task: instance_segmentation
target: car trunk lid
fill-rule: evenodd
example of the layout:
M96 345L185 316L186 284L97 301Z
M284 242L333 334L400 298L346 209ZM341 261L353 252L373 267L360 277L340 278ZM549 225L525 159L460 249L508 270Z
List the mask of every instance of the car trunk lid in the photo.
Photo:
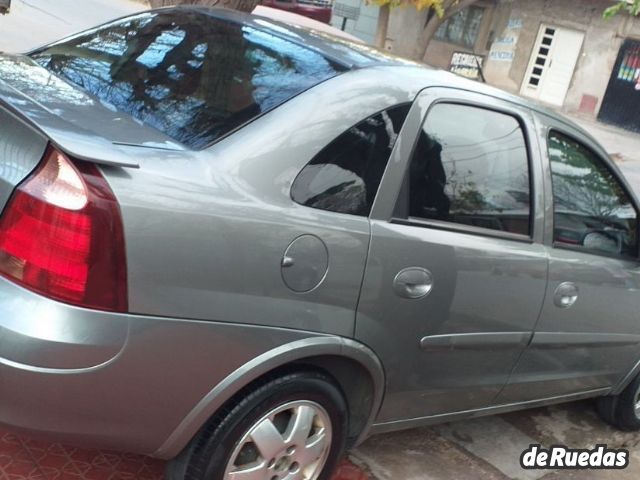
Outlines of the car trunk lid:
M142 150L161 150L182 151L186 148L161 132L134 120L131 116L99 101L77 86L71 84L53 74L26 56L1 54L0 59L0 108L5 119L9 115L13 116L12 126L18 119L32 128L31 136L45 138L61 150L75 158L89 160L95 163L128 167L138 167L138 156L150 153ZM0 142L7 142L8 129L4 121L0 126ZM0 168L5 168L6 160L0 158ZM38 146L41 142L33 140ZM32 163L25 160L25 165Z

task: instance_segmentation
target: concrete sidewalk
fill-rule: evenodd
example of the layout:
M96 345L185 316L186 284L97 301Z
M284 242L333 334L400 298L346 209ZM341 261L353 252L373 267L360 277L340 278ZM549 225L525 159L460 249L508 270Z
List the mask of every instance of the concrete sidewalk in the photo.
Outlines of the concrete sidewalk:
M640 435L636 433L624 433L616 431L602 422L595 413L594 402L587 401L567 405L512 413L499 416L487 417L373 437L352 453L352 459L370 472L371 480L573 480L637 480L640 476ZM532 444L541 444L545 447L562 444L575 448L592 448L597 444L607 444L611 448L625 448L630 450L630 466L624 470L525 470L520 467L520 455Z
M612 126L600 123L593 120L575 116L570 118L586 130L595 138L599 141L617 163L622 170L634 189L637 195L640 195L640 134L631 132Z
M569 118L586 130L595 138L600 142L614 159L620 162L635 161L640 161L640 134L632 132L613 126L601 123L594 120L578 116L570 116Z
M13 0L10 13L6 15L0 15L0 51L11 52L23 52L71 34L128 14L149 8L145 2L128 0Z

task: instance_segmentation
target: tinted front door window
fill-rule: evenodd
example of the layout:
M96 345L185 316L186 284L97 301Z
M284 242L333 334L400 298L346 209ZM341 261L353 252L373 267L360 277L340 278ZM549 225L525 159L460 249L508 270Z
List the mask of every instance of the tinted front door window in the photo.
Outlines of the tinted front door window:
M554 201L554 240L557 244L577 247L601 253L637 256L637 213L630 198L620 183L593 152L577 142L557 132L552 132L549 138L549 156L552 170Z
M452 104L439 104L432 108L425 123L411 163L409 181L409 215L418 218L448 222L525 235L530 235L530 191L528 157L524 135L518 121L513 116L474 107Z

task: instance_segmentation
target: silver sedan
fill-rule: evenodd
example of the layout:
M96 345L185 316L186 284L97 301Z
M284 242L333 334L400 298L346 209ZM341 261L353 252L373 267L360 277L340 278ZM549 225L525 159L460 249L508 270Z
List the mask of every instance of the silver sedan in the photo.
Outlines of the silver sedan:
M503 92L315 32L225 10L184 7L155 10L122 19L22 55L0 55L0 424L85 446L128 450L171 460L168 476L173 480L326 480L342 453L370 434L548 404L594 397L605 420L623 429L640 428L640 361L638 202L602 148L584 131L553 113Z

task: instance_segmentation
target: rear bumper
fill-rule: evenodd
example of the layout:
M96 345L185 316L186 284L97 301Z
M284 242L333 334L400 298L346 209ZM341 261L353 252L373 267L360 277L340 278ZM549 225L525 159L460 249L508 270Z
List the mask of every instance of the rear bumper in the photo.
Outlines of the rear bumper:
M48 300L0 278L0 423L7 427L78 445L150 454L157 451L195 407L221 381L251 360L275 348L314 335L296 331L252 326L146 317L89 311Z

